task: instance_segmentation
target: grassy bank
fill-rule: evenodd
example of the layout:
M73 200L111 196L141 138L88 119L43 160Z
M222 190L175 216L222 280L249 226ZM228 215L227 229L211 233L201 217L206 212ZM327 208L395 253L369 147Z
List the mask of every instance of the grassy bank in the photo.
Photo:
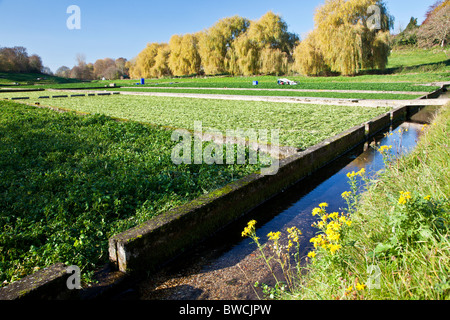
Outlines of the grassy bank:
M450 298L450 173L448 169L450 164L449 138L450 120L450 105L446 105L432 126L426 126L416 149L410 154L394 161L391 157L396 151L394 146L377 146L378 152L383 153L387 165L384 171L369 179L364 170L349 175L349 190L342 195L349 205L345 212L327 212L327 203L318 204L312 213L318 219L314 225L317 229L317 235L310 240L313 249L296 266L293 272L285 272L287 281L278 283L278 288L264 288L274 299L329 300L339 299L352 300L425 300ZM287 262L281 259L299 240L295 241L290 230L288 251L283 251L279 234L270 234L274 249L274 260ZM361 182L365 182L366 192L357 195ZM252 236L250 224L245 233Z

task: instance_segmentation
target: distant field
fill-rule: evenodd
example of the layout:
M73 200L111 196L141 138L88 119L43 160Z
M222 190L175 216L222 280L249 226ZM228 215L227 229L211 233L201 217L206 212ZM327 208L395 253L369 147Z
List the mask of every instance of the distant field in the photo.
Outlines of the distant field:
M450 67L449 62L449 57L446 52L439 48L437 49L428 49L411 48L407 49L397 49L392 52L389 58L388 69L392 69L399 68L395 71L400 73L409 69L416 68L424 68L422 71L432 72L437 70L444 71L449 71Z
M304 149L316 144L325 139L338 134L352 127L362 123L389 110L389 108L368 108L345 106L330 106L244 101L218 100L140 96L118 96L93 97L40 100L41 104L82 112L94 114L103 114L112 117L137 121L175 128L194 129L194 121L201 121L204 129L211 128L217 129L224 133L228 129L280 129L280 145Z
M146 88L132 88L110 89L110 91L153 92L176 93L207 94L239 95L260 96L275 96L298 97L319 97L328 98L351 99L372 99L395 100L407 100L419 98L421 95L402 94L382 93L355 93L333 92L302 92L279 90L275 91L259 90L225 90L203 89L198 90L194 89L157 89L145 87Z

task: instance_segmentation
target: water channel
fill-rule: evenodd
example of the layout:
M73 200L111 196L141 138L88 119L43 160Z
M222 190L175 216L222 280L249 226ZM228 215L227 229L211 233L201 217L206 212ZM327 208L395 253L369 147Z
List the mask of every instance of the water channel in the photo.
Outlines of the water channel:
M133 285L119 295L116 299L163 300L256 300L262 297L260 290L256 290L253 285L257 281L273 285L273 278L261 257L254 243L250 239L241 237L241 233L248 221L253 219L257 221L257 234L263 243L270 231L280 231L285 234L287 228L295 226L302 231L301 255L306 255L311 249L310 239L318 231L310 225L316 220L310 212L322 202L329 203L328 212L341 211L347 205L340 195L349 189L347 173L365 168L368 175L373 175L384 167L383 156L372 147L376 145L392 145L394 154L406 154L412 150L423 133L423 124L430 112L429 106L417 114L412 121L402 123L381 133L371 141L361 145L332 163L299 182L292 187L251 211L245 218L232 224L192 251L168 264L164 269Z

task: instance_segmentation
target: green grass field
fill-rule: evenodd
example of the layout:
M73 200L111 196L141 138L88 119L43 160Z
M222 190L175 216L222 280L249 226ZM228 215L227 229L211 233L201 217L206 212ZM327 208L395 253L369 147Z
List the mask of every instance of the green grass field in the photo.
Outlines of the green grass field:
M269 130L280 129L280 145L305 149L355 126L363 123L389 110L387 107L367 108L348 106L305 105L293 103L282 103L182 98L118 95L112 96L51 99L41 99L40 104L91 114L102 114L121 119L125 119L173 128L180 128L194 130L194 121L201 121L204 130L216 129L225 134L226 130L247 129L264 129Z

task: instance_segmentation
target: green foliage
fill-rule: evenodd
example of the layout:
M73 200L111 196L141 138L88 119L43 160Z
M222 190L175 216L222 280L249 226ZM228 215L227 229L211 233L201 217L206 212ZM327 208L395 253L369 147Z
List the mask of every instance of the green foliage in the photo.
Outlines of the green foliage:
M304 149L371 119L390 109L386 107L374 108L365 108L349 106L328 106L281 103L185 98L116 95L114 96L43 100L41 102L66 109L85 113L102 114L117 118L143 122L171 128L184 128L190 130L194 130L194 121L201 121L205 131L212 128L220 130L224 135L227 129L280 129L280 144Z
M379 243L372 253L376 256L397 255L401 255L406 249L411 250L417 249L425 244L443 240L450 230L450 214L448 201L437 200L431 199L431 196L425 198L420 196L402 192L400 198L399 203L393 212L389 221L389 225L392 229L391 237L385 242Z
M317 48L313 51L302 49L302 53L310 56L316 50L321 54L315 53L316 58L323 58L323 62L311 62L312 58L299 60L301 65L307 64L299 69L316 74L325 70L323 66L325 63L332 71L341 73L343 75L354 75L365 69L385 69L390 51L388 35L393 23L393 19L389 14L384 3L378 0L329 0L317 9L315 16L314 44ZM374 24L370 7L375 5L380 12L379 27ZM314 63L319 66L311 68Z
M0 282L10 282L57 262L78 265L86 275L108 260L108 241L109 237L146 221L159 214L258 170L257 165L176 165L172 163L171 153L175 144L171 139L171 131L132 122L119 122L103 115L79 116L73 113L63 113L1 101L0 113Z

